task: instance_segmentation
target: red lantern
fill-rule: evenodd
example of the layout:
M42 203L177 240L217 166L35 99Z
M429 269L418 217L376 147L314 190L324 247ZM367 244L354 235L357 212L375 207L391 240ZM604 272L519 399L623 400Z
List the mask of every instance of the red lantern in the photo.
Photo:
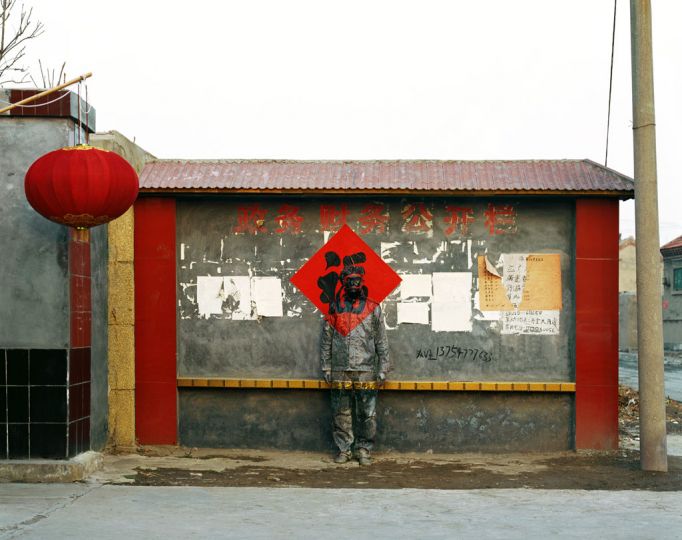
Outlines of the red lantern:
M86 228L106 223L118 217L127 211L136 199L139 188L138 176L130 164L116 153L84 145L57 149L41 157L32 164L25 176L25 191L28 201L35 210L48 219L62 224L78 228Z

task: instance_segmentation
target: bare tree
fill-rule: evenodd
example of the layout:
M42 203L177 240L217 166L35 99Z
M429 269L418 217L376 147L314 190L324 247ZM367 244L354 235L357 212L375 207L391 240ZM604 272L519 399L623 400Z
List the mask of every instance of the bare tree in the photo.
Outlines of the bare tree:
M48 67L43 67L42 61L39 58L38 62L40 75L43 86L39 85L33 75L29 75L31 82L38 88L50 88L66 81L66 77L65 68L66 62L63 62L58 73L57 73L55 69L51 69Z
M18 21L15 16L16 25L10 26L9 21L13 14L12 11L16 9L16 0L0 0L0 85L4 83L11 83L20 84L26 82L29 78L29 68L21 63L25 54L26 42L41 35L44 30L43 24L38 20L34 21L32 17L32 8L27 11L22 3L18 12Z

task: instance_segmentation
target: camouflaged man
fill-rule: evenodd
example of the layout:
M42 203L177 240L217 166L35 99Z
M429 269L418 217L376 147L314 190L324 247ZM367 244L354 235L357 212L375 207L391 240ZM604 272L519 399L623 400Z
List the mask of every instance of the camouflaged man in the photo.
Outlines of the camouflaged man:
M367 289L363 284L364 267L359 266L345 266L340 276L343 289L340 295L330 307L329 314L323 323L321 342L321 367L326 381L331 384L331 400L333 420L333 439L339 451L334 460L337 463L347 463L351 458L353 448L360 465L371 465L371 455L376 433L376 407L378 388L383 385L389 368L388 340L380 305L367 297ZM355 409L355 427L353 423L353 409Z

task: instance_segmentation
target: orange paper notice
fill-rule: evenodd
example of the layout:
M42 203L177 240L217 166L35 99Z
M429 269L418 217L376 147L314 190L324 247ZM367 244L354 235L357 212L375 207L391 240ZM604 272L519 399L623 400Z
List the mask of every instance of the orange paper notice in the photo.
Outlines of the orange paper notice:
M482 311L543 310L558 310L562 308L561 265L560 254L509 254L504 257L504 262L501 276L488 270L494 268L487 260L485 256L480 256L478 261L480 297L480 307Z
M502 284L502 278L496 273L490 272L494 267L487 261L487 257L483 256L478 256L479 295L480 309L483 311L507 311L515 309L510 301Z

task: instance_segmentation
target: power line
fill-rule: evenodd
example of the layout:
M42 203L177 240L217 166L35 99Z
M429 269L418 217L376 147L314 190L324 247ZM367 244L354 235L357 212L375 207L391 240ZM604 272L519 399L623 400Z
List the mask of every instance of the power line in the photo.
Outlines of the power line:
M617 0L614 0L613 28L612 33L611 57L610 68L609 87L607 121L605 152L605 166L609 165L608 164L609 134L610 126L611 106L612 96L613 74L615 43L616 22L617 6Z

